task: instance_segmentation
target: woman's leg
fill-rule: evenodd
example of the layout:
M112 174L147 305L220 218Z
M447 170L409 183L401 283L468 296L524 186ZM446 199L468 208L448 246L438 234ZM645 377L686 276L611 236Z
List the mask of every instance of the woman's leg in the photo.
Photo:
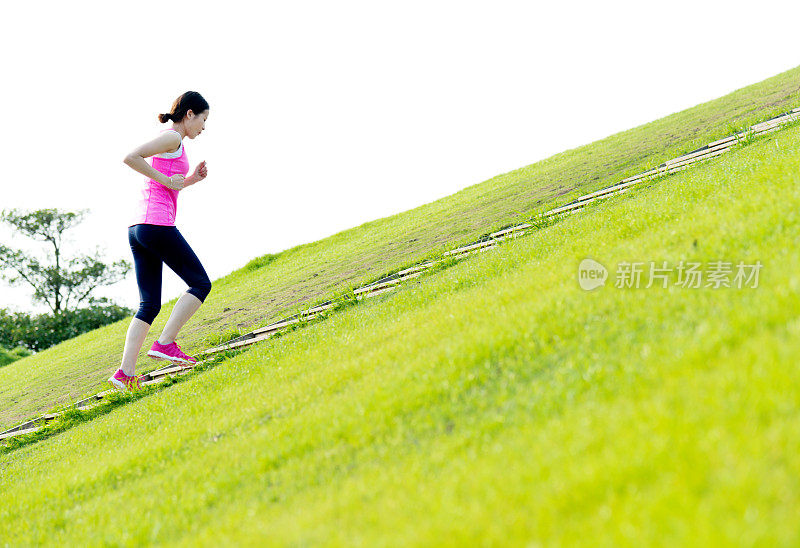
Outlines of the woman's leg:
M178 230L175 228L166 234L162 242L162 257L165 263L185 282L190 286L189 290L179 298L158 340L159 344L169 344L174 342L180 330L200 307L211 289L211 283L202 265L194 252Z
M181 296L173 309L161 335L158 339L159 344L167 345L175 341L178 333L192 315L199 309L203 302L192 294L187 292Z
M122 362L120 367L126 375L133 376L135 372L135 367L138 356L151 325L134 316L128 329L123 354Z
M134 260L135 272L140 295L140 306L136 315L132 320L127 333L121 366L123 373L130 376L134 375L136 362L140 351L150 327L160 308L162 277L162 260L142 245L142 237L147 235L148 225L137 225L129 228L129 240Z

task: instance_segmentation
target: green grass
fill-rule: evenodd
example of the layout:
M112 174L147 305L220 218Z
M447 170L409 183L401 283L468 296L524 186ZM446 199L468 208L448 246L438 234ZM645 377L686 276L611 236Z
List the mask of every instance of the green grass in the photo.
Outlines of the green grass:
M24 357L31 355L31 352L22 347L18 347L13 349L8 349L4 347L0 346L0 367L7 365Z
M795 365L800 346L800 183L797 165L800 128L794 127L648 187L594 205L551 226L461 262L232 357L208 371L39 442L0 455L0 538L11 544L133 544L402 545L526 544L798 545L800 532L795 525L800 506L800 371ZM614 269L622 261L762 262L758 288L682 288L618 289L613 286ZM577 266L587 256L610 268L610 284L589 293L577 287Z
M71 407L66 408L58 417L44 424L38 423L39 429L31 433L17 436L3 440L0 452L11 452L23 447L39 442L61 433L81 423L90 421L112 411L118 407L158 392L172 385L189 380L191 376L184 375L178 376L168 376L160 384L143 386L135 391L122 393L115 391L104 396L102 400L95 402L89 406L78 409ZM241 349L216 354L212 359L194 367L188 375L194 375L201 374L227 359L240 353Z
M469 187L453 195L415 209L364 224L322 240L252 260L249 264L214 282L209 298L180 334L180 344L190 353L237 333L243 333L296 312L386 274L475 239L496 229L528 219L535 213L653 167L669 159L800 104L799 67L723 97L557 155ZM7 428L46 410L89 395L106 388L105 379L118 367L129 321L125 320L82 336L0 369L0 429ZM153 369L144 353L161 331L176 300L162 307L141 353L138 366L139 372Z

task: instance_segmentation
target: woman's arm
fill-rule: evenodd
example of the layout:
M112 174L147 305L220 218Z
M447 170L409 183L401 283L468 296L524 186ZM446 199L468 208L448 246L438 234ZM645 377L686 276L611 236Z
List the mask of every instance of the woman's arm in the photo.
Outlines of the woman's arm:
M126 156L123 162L136 171L172 189L179 190L186 186L182 181L178 182L174 182L168 177L154 168L146 162L145 158L154 155L173 151L179 147L181 140L179 136L174 132L166 132L151 141L140 146Z

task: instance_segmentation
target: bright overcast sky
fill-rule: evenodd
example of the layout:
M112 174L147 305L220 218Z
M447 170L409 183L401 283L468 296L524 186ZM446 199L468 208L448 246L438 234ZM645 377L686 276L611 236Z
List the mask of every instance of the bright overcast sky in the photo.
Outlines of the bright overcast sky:
M107 261L131 258L126 226L145 178L124 164L123 156L167 127L156 120L184 90L197 90L210 102L210 115L201 137L184 140L192 171L200 160L207 160L208 179L180 193L176 223L214 280L267 252L275 252L433 201L496 175L706 101L795 67L800 5L781 2L585 2L348 2L78 2L5 2L0 19L3 178L0 208L91 210L88 219L74 233L72 250L104 250ZM28 287L10 288L0 281L0 307L31 311L47 310L32 306ZM132 308L138 307L138 293L132 271L128 280L98 293ZM162 302L185 291L184 283L165 266ZM20 245L3 227L0 241Z

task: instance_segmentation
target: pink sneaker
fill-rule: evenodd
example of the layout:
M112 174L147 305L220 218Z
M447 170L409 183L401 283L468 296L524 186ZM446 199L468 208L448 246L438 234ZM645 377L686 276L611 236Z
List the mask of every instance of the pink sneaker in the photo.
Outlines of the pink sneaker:
M167 345L162 345L156 340L146 355L159 359L166 359L174 362L192 365L196 364L198 360L184 353L176 342L173 342Z
M124 392L142 388L141 387L139 376L129 376L123 373L122 369L118 369L114 375L107 380L117 388Z

